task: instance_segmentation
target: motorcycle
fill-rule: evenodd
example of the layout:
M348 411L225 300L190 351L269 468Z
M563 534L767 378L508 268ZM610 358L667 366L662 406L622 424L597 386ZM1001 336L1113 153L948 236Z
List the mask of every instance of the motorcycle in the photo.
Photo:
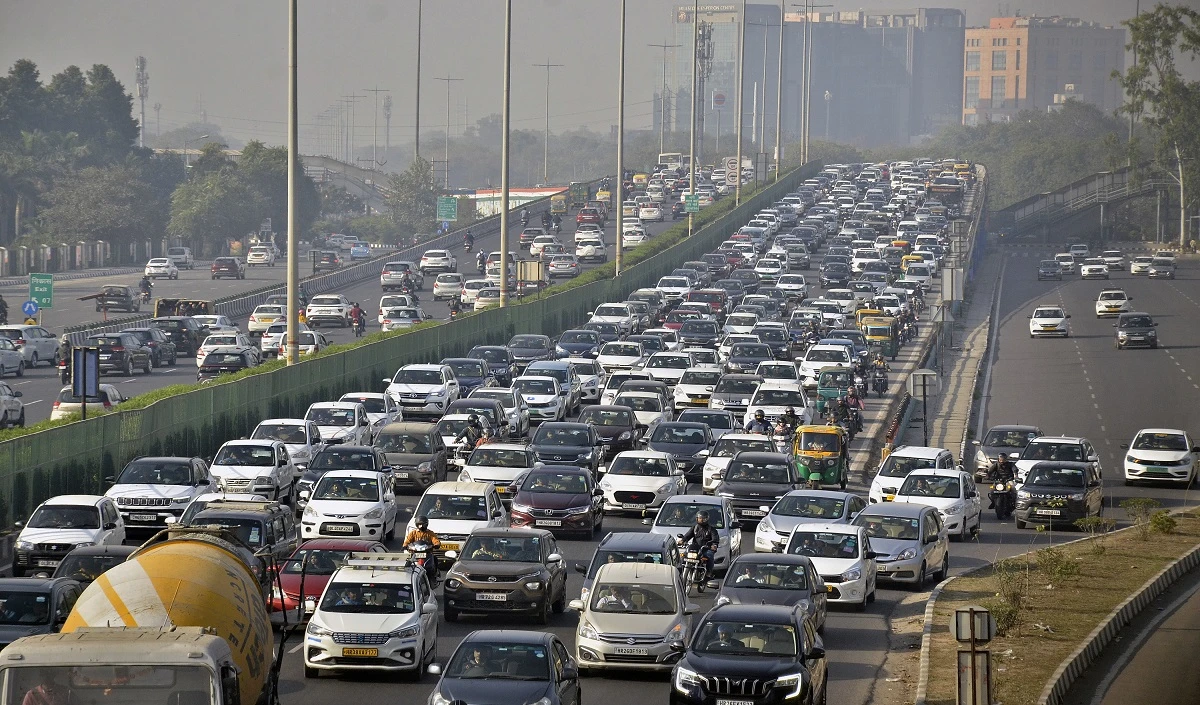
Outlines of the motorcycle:
M414 303L420 303L419 298L417 293L415 289L408 285L402 285L401 289L401 293L412 297Z
M682 567L682 573L683 581L689 593L694 584L697 594L702 594L705 589L707 576L700 550L694 545L690 545L685 554Z
M992 483L989 498L994 507L997 519L1002 521L1011 516L1015 508L1016 502L1016 493L1015 484L1013 481Z
M429 577L432 584L436 586L438 582L438 571L437 558L434 553L432 544L423 540L419 540L411 543L406 547L409 553L410 560L423 569Z
M856 373L853 379L854 386L858 391L858 396L865 399L867 394L867 384L864 376L860 373Z
M148 303L151 297L151 293L149 289L143 289L140 293L140 301L143 303Z
M463 247L464 251L468 252L472 251L473 247L473 244L469 241L464 241L463 243Z
M59 371L62 383L67 385L70 381L70 371L68 365L68 361L64 359L60 359L57 366Z
M873 374L872 389L881 398L886 392L888 384L887 373L881 369L877 369Z
M794 431L788 428L780 427L776 427L773 438L777 452L789 456L793 454L794 438Z

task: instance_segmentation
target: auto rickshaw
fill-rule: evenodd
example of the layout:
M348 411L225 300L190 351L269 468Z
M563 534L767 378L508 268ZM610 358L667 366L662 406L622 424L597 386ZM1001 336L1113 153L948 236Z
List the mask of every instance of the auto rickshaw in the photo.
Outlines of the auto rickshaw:
M914 263L921 264L925 261L920 255L908 254L901 257L901 272L907 272L908 265Z
M847 484L849 471L848 450L848 438L844 429L839 426L817 425L805 425L797 428L793 442L793 453L795 466L799 477L806 481L811 488L818 489L824 485L837 485L844 490Z
M899 344L899 336L898 323L894 317L869 317L862 321L862 330L867 342L869 355L880 353L891 360L895 360L898 354Z
M853 383L853 372L849 367L833 366L820 368L817 377L817 397L815 403L815 409L817 416L823 416L828 404L835 403L839 399L846 396Z
M897 239L892 241L890 247L894 247L903 250L904 254L908 254L912 251L912 246L910 241L903 239Z
M861 332L863 329L863 319L870 317L880 317L885 315L882 310L873 308L860 308L855 313L855 325Z
M568 211L567 202L567 198L565 194L558 194L551 196L550 207L550 211L552 215L566 215Z

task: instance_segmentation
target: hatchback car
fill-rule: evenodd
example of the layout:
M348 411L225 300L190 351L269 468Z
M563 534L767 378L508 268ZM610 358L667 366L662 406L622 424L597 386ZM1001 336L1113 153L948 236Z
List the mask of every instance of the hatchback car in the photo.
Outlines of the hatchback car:
M759 604L798 607L813 624L818 632L823 632L826 624L828 591L809 557L798 553L786 554L777 552L745 554L736 559L720 583L715 601L716 606L728 604Z
M169 258L151 258L144 267L144 276L153 279L164 277L174 280L179 278L179 271L176 265L171 262Z
M939 582L947 577L949 562L949 539L937 509L931 506L918 504L899 504L890 502L868 506L851 523L863 528L876 555L878 579L910 584L919 589L931 577Z
M1197 474L1196 464L1200 447L1195 446L1185 431L1173 429L1150 428L1140 430L1130 443L1121 445L1122 449L1128 451L1124 461L1124 479L1127 486L1139 481L1159 481L1180 483L1185 487L1190 487Z
M390 539L394 537L398 522L398 511L390 474L376 470L336 470L325 473L315 485L301 519L302 537L306 539L325 537L362 537L376 539Z
M442 676L429 699L431 705L460 702L541 703L545 705L581 705L582 697L578 666L561 640L554 633L511 630L496 631L479 630L473 632L460 642L444 669L440 664L430 665L429 672Z
M1140 312L1119 313L1117 321L1112 325L1116 330L1114 345L1118 350L1130 347L1147 347L1153 349L1158 348L1160 342L1155 329L1159 324L1148 313Z
M851 604L860 611L876 599L876 554L872 549L870 540L864 528L848 524L831 524L814 523L801 525L792 535L783 553L807 556L825 584L829 603Z
M303 623L315 611L317 603L330 579L338 569L344 567L353 553L385 553L388 549L382 542L369 539L349 539L327 538L307 541L299 547L285 560L277 571L279 586L272 594L269 604L272 622L282 624L286 611L288 624Z
M702 511L708 513L709 524L718 534L718 545L713 557L714 572L718 574L724 573L734 559L743 554L741 524L737 521L733 507L728 498L689 494L682 494L668 498L653 520L644 519L643 524L650 524L650 533L669 535L679 541L696 523L696 515Z
M1036 307L1031 315L1027 317L1029 321L1029 338L1053 336L1069 337L1070 333L1067 321L1070 317L1060 306L1043 304Z
M991 466L998 461L999 454L1004 453L1014 458L1020 455L1031 440L1043 435L1039 427L1027 425L1005 425L992 426L981 441L973 441L972 445L976 447L974 472L976 482L983 482Z
M0 649L21 638L41 634L50 634L59 632L83 590L78 582L67 578L0 578L0 603L4 607L0 623Z
M787 544L789 538L798 528L811 524L848 524L868 503L865 498L843 491L800 489L789 492L777 501L765 503L768 511L755 530L755 550L765 552L772 551Z
M908 475L898 490L893 501L899 503L925 504L936 508L949 536L963 542L980 530L982 513L980 495L970 474L960 469L917 469Z
M642 513L648 510L656 510L667 498L686 493L687 482L682 471L676 465L674 460L669 454L651 451L626 451L617 455L609 465L599 487L604 491L605 511Z

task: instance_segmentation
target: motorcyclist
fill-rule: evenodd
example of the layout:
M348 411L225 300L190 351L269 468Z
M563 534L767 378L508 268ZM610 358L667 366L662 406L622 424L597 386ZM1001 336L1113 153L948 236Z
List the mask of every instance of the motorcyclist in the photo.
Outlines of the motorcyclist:
M70 379L70 370L73 360L73 347L67 334L63 334L60 340L58 352L59 360L63 363L62 376L62 381L65 385Z
M481 273L485 271L484 270L486 265L486 253L481 250L478 253L476 257L478 271Z
M769 434L772 428L765 418L765 413L761 410L757 410L754 414L753 418L746 422L744 428L746 432L751 433Z
M468 416L467 423L461 431L455 436L455 443L464 442L466 448L473 449L485 435L483 426L477 414L472 414Z
M475 239L473 234L468 227L464 235L464 242L469 249L474 247Z
M402 275L401 280L403 290L414 291L414 281L411 272L405 271Z
M452 296L449 302L449 309L452 318L457 316L461 311L462 307L460 297L456 296Z
M715 552L719 544L719 536L717 532L709 523L709 515L708 511L700 510L695 517L695 524L686 532L682 535L680 540L682 544L697 551L705 569L704 581L712 574Z
M8 321L8 305L3 296L0 294L0 325L6 325Z
M356 337L360 337L365 331L365 312L355 301L349 312L350 319L353 323Z
M858 396L858 392L856 388L852 386L848 391L845 403L847 408L855 422L856 430L863 431L863 419L862 414L865 410L865 405L862 399Z
M778 431L789 437L793 436L797 428L802 424L802 420L796 413L794 407L789 406L778 420L777 427Z
M543 228L548 229L551 227L552 219L550 214L547 210L547 212L543 212L541 217Z
M529 219L529 214L527 208L522 208L520 214L520 218L523 226L527 224Z
M421 542L428 542L434 550L440 547L440 540L437 534L429 529L429 521L427 516L421 515L414 520L415 528L407 533L404 539L403 550L410 550L410 544ZM437 559L434 558L426 563L432 578L436 581L437 571Z
M992 465L988 472L987 478L989 483L1002 483L1015 482L1016 478L1016 470L1015 466L1008 458L1007 453L1000 453L996 463ZM989 502L989 509L994 508L994 499Z
M153 283L148 276L143 276L138 285L139 291L143 296L147 297L151 294Z

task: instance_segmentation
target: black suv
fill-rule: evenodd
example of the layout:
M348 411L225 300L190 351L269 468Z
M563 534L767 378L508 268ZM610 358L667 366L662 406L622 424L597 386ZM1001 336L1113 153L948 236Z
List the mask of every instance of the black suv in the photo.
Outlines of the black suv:
M169 335L159 328L148 327L144 328L128 328L120 332L135 335L143 344L151 349L152 355L152 367L159 367L165 364L175 365L178 357L177 349L175 344Z
M788 456L778 453L743 451L736 454L721 475L721 481L714 490L718 496L729 497L739 520L759 521L767 514L760 508L764 505L772 505L789 491L802 488L803 484Z
M1158 347L1158 337L1155 329L1158 324L1152 318L1150 314L1142 312L1128 312L1119 314L1117 321L1112 325L1116 329L1115 346L1118 350L1130 347L1140 346L1154 349Z
M462 613L483 614L502 614L525 613L534 616L539 624L548 624L552 613L562 613L566 606L567 570L552 532L542 529L484 528L473 531L458 555L452 556L456 561L447 574L443 590L444 615L447 622L456 622Z
M221 278L245 279L245 268L239 259L232 257L216 257L213 262L210 269L211 279L215 280Z
M164 316L151 319L150 325L161 330L168 335L175 344L176 350L179 355L195 356L203 339L207 334L207 329L195 319L189 316Z
M531 440L531 446L534 451L538 461L548 464L576 466L589 471L594 478L598 477L599 458L604 452L604 441L597 433L593 424L574 422L545 422L538 426Z
M333 270L342 266L342 259L340 253L333 251L322 251L315 255L313 266L313 272L325 270Z
M95 299L95 311L119 309L129 312L138 312L140 308L140 296L131 286L104 286L100 292L99 297Z
M150 374L152 366L152 352L137 336L129 333L120 332L112 334L94 334L86 339L85 346L99 348L98 368L100 373L113 372L130 376L135 368L141 369L144 374Z
M282 564L295 550L300 542L299 531L293 511L285 505L272 501L211 501L200 511L189 518L188 524L192 526L216 525L228 529L248 548L259 556L271 556L277 564Z
M82 587L77 581L67 578L13 578L0 581L0 596L3 600L5 618L0 624L0 648L7 646L19 638L36 635L56 633L60 631L82 591Z
M257 365L257 356L248 349L228 351L218 349L208 353L197 370L197 382L209 381L223 375L234 374L253 367Z
M671 647L684 653L672 671L671 705L704 705L715 702L741 702L808 705L826 702L827 662L823 643L803 608L777 605L739 605L727 604L715 608L705 615L686 646L682 641L672 642Z

